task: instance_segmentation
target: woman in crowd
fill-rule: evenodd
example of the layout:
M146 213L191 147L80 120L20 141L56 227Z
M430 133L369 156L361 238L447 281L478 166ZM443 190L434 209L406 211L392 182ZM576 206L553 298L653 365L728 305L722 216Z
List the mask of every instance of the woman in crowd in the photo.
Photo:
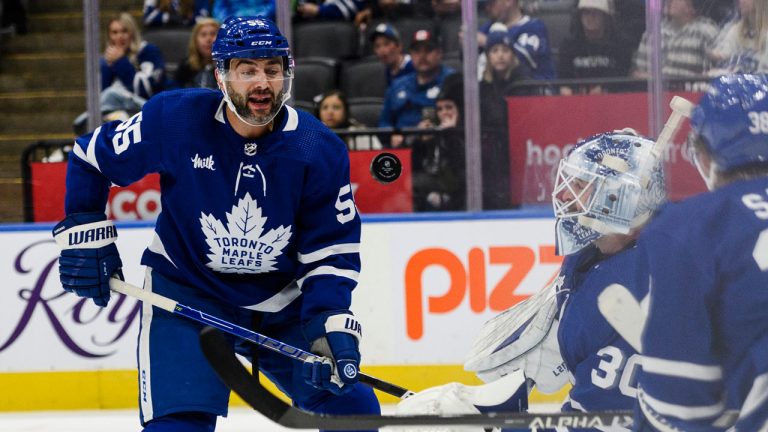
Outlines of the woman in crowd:
M332 90L321 95L317 102L315 115L324 124L331 129L338 130L352 130L364 128L365 126L350 116L349 105L345 95L339 90ZM382 148L380 141L375 135L363 135L354 137L347 137L345 140L350 150L377 150Z
M726 24L717 37L713 48L710 52L710 56L715 66L709 71L709 75L716 76L732 73L768 73L768 5L765 1L745 0L738 0L738 17Z
M211 18L202 18L196 23L191 34L187 50L187 55L180 64L175 76L175 80L180 87L184 87L217 88L214 72L214 64L211 53L213 43L220 26L219 22Z
M613 10L609 0L580 0L573 24L572 36L561 44L558 77L578 79L587 78L622 77L626 76L629 70L631 62L631 52L627 48L628 44L615 29L613 18ZM602 93L604 89L601 85L594 85L584 89L588 94ZM560 93L567 95L573 94L573 89L569 87L561 87Z
M109 19L106 48L100 61L101 81L101 108L103 112L125 111L129 113L138 112L146 100L163 89L165 78L165 62L158 47L143 40L136 24L130 14L123 12Z

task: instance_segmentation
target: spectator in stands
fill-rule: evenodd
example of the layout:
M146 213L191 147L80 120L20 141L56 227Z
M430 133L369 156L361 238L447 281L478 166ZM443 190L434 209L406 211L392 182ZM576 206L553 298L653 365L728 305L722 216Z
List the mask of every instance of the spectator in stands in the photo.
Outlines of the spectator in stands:
M214 72L215 65L212 59L212 47L220 26L219 22L211 18L203 18L198 21L193 28L191 33L187 50L187 55L180 63L175 75L175 82L181 87L190 88L188 87L210 88L214 89L218 88Z
M508 116L506 96L532 95L537 91L529 87L516 87L516 84L531 77L531 73L526 64L518 58L511 35L506 26L497 22L491 27L486 40L486 48L488 59L479 90L480 95L481 145L483 180L483 209L505 209L511 207L510 186Z
M144 0L143 22L145 27L193 26L197 19L211 16L210 5L209 0Z
M548 34L545 24L540 20L524 14L520 4L520 0L485 0L486 11L490 21L482 26L478 34L478 46L484 49L487 45L487 36L492 24L498 22L507 26L512 41L520 59L528 65L534 79L552 79L556 77L555 69L550 50Z
M128 113L138 112L146 100L163 89L165 78L165 62L158 47L143 40L135 22L131 15L123 12L111 18L108 24L108 33L105 52L100 60L101 82L101 106L102 112L124 111Z
M629 71L631 60L631 55L622 36L615 30L610 0L579 0L571 37L563 41L560 48L558 78L587 78L626 77ZM601 93L604 88L600 85L592 85L585 92L591 94ZM572 94L572 88L562 86L559 93L567 95Z
M363 0L318 0L317 2L303 1L299 1L296 7L296 12L301 18L308 19L335 20L356 21L357 15L365 9L367 1Z
M765 1L757 0L738 0L738 16L725 25L718 35L710 56L714 65L709 74L715 76L731 73L768 73L768 5Z
M614 12L614 19L616 24L616 28L626 42L628 51L634 51L639 44L645 30L646 20L646 0L613 0L612 4Z
M710 62L708 56L708 52L719 30L710 19L700 15L700 9L705 0L665 0L665 18L662 22L661 29L661 40L663 54L662 63L662 74L668 78L694 78L701 77L708 70ZM648 36L647 31L642 38L634 59L634 67L631 75L636 78L645 78L649 77L647 60L648 50Z
M403 53L401 39L398 31L391 25L384 23L380 23L375 28L370 37L374 53L380 62L385 66L385 70L387 86L391 84L393 80L409 73L414 72L414 68L410 55Z
M234 16L262 16L274 21L276 16L275 0L213 0L213 17L220 22L225 22L227 18Z
M346 96L339 90L331 90L321 95L317 102L315 116L324 124L329 128L336 130L341 129L353 131L357 129L365 128L365 126L350 116L349 106ZM378 150L382 148L381 141L374 135L347 137L346 142L350 150ZM344 141L345 137L341 137Z
M415 211L449 211L466 209L465 148L463 130L463 81L461 73L447 76L436 100L435 114L433 118L429 118L430 114L419 123L420 128L438 128L442 130L440 134L422 136L413 141L412 160L413 203Z
M445 77L454 72L451 68L442 65L442 50L434 34L428 30L422 29L414 32L409 50L415 71L393 81L386 93L381 115L379 121L379 127L395 128L414 127L422 120L424 109L433 110L435 106L435 102ZM393 135L389 146L396 148L403 144L403 135Z

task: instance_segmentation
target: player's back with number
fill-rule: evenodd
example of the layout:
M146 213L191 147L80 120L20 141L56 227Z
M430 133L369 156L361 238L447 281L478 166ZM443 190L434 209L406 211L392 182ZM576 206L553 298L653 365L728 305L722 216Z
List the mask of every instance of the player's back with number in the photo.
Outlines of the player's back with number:
M768 163L768 122L767 103L761 95L768 87L768 78L757 74L717 78L694 111L691 123L694 158L700 173L711 191L665 207L641 236L639 243L649 263L651 276L649 313L643 336L643 370L640 380L639 402L644 416L641 430L674 427L680 430L724 430L735 424L738 431L764 430L768 425L768 398L766 394L768 379Z

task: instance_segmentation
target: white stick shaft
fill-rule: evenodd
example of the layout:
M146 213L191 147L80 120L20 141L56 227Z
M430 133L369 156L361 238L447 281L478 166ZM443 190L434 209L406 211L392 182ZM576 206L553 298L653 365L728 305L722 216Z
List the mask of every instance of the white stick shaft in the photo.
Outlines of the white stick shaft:
M124 294L130 297L137 298L143 302L157 307L173 313L176 307L177 302L153 292L147 291L115 278L110 279L110 289L113 291Z
M614 283L605 288L598 297L598 309L606 320L622 338L624 338L637 352L642 352L642 333L645 323L645 313L640 303L634 297L627 288L619 284Z
M674 96L670 102L670 106L672 112L659 135L654 149L657 154L660 155L665 151L666 147L673 138L685 118L689 118L694 107L693 103L679 96Z

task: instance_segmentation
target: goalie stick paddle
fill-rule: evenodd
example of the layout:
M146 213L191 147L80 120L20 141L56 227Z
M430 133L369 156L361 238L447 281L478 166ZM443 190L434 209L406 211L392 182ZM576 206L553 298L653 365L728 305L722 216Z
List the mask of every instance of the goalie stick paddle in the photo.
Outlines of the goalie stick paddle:
M110 289L114 291L140 300L151 305L216 328L296 360L303 361L319 358L319 356L284 343L245 328L223 320L177 302L173 300L155 293L138 288L119 279L113 278L110 282ZM413 393L407 389L359 372L359 381L373 388L394 396L401 398L409 396Z
M223 382L259 413L283 427L302 429L346 430L355 429L373 429L389 426L422 426L471 425L488 427L501 426L512 428L543 428L566 427L593 428L612 425L628 427L632 421L632 411L612 411L589 413L572 412L568 413L541 414L514 412L492 412L477 414L396 416L390 415L332 415L311 413L295 407L283 401L259 384L236 357L232 346L222 332L212 327L206 327L201 331L200 338L203 353Z
M642 342L641 338L643 329L645 324L645 313L640 303L636 300L632 294L625 286L614 283L605 288L598 296L597 302L599 310L608 323L612 326L617 333L623 338L638 352L642 352Z

